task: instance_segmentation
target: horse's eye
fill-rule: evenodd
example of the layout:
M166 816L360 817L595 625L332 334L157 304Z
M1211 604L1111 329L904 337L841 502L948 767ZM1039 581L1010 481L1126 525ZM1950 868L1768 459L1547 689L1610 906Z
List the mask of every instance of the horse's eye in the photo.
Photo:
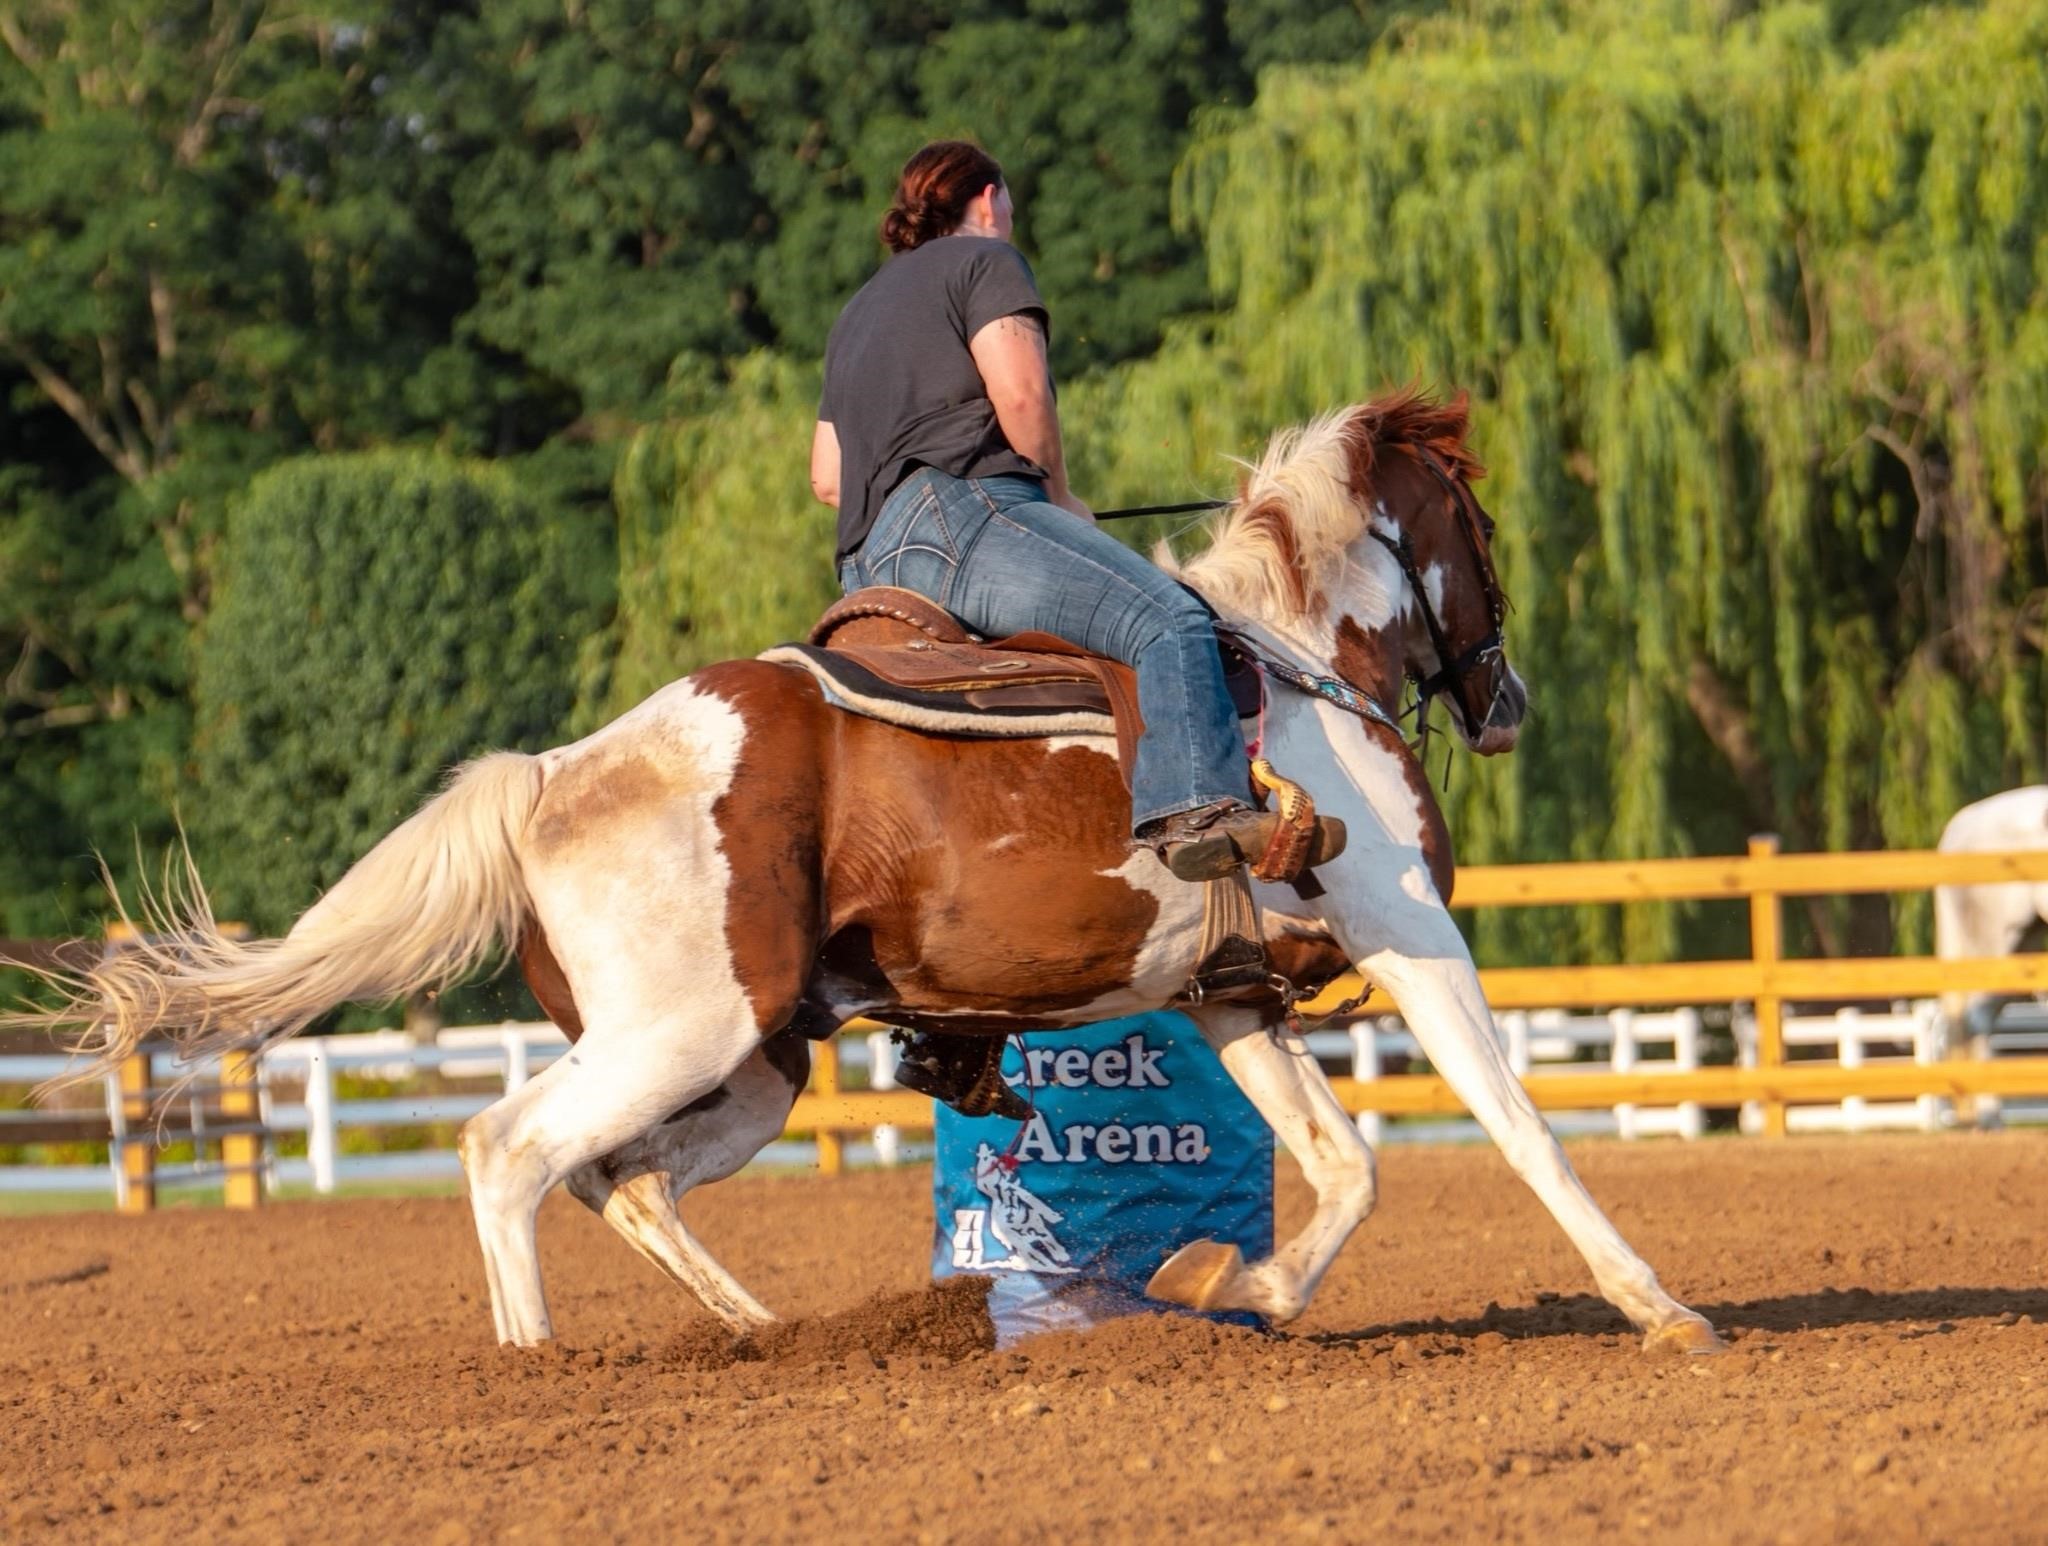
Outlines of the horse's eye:
M1492 517L1482 514L1480 518L1480 527L1484 536L1489 542L1493 539L1496 529L1496 523Z

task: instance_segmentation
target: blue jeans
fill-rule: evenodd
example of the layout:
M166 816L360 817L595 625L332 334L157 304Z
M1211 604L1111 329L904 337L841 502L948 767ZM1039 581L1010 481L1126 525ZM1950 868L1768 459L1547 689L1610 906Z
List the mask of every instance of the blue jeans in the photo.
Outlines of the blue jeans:
M1226 799L1248 804L1250 792L1245 748L1227 689L1209 611L1189 590L1100 529L1047 502L1039 480L1011 475L965 480L924 467L890 494L860 550L840 560L840 584L849 592L864 585L893 585L925 594L987 638L1038 629L1134 667L1144 727L1132 774L1133 826Z

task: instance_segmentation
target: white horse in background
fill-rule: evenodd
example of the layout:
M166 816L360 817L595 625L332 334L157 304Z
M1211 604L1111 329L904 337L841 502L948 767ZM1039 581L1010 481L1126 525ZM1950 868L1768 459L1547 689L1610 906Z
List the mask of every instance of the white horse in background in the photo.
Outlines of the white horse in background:
M1995 957L2013 954L2036 939L2048 919L2048 882L2003 882L1936 888L1934 896L1936 955L1945 960ZM1948 821L1938 845L1941 852L1989 852L2048 850L2048 784L2010 790L1963 807ZM1974 1058L1990 1056L1989 1038L2000 1006L2018 995L1985 992L1952 992L1941 996L1950 1039L1966 1041ZM1996 1103L1979 1101L1980 1118L1996 1110Z

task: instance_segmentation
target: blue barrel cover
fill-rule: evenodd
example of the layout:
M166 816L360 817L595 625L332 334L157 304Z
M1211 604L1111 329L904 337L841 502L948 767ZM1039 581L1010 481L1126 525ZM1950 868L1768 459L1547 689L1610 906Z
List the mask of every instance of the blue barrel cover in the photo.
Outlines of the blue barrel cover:
M1238 1244L1249 1260L1271 1254L1273 1233L1273 1141L1271 1132L1185 1016L1159 1012L1026 1038L1022 1056L1014 1039L1004 1054L1003 1074L1038 1107L1030 1122L965 1118L941 1106L936 1112L934 1277L980 1272L993 1278L988 1304L1000 1346L1043 1331L1079 1328L1120 1314L1175 1308L1144 1298L1143 1287L1167 1254L1204 1236ZM1251 1316L1218 1317L1253 1324Z

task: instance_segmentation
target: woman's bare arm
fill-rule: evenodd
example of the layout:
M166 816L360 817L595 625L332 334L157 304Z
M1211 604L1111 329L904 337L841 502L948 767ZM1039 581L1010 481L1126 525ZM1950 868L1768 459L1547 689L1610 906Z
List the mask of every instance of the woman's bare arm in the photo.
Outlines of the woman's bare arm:
M835 427L830 421L820 420L816 426L811 454L810 483L817 498L836 510L840 505L841 451Z
M984 325L970 341L970 349L1003 433L1014 450L1047 470L1047 498L1076 515L1093 520L1090 510L1069 489L1058 415L1046 353L1044 334L1035 319L1025 314L1011 314Z

